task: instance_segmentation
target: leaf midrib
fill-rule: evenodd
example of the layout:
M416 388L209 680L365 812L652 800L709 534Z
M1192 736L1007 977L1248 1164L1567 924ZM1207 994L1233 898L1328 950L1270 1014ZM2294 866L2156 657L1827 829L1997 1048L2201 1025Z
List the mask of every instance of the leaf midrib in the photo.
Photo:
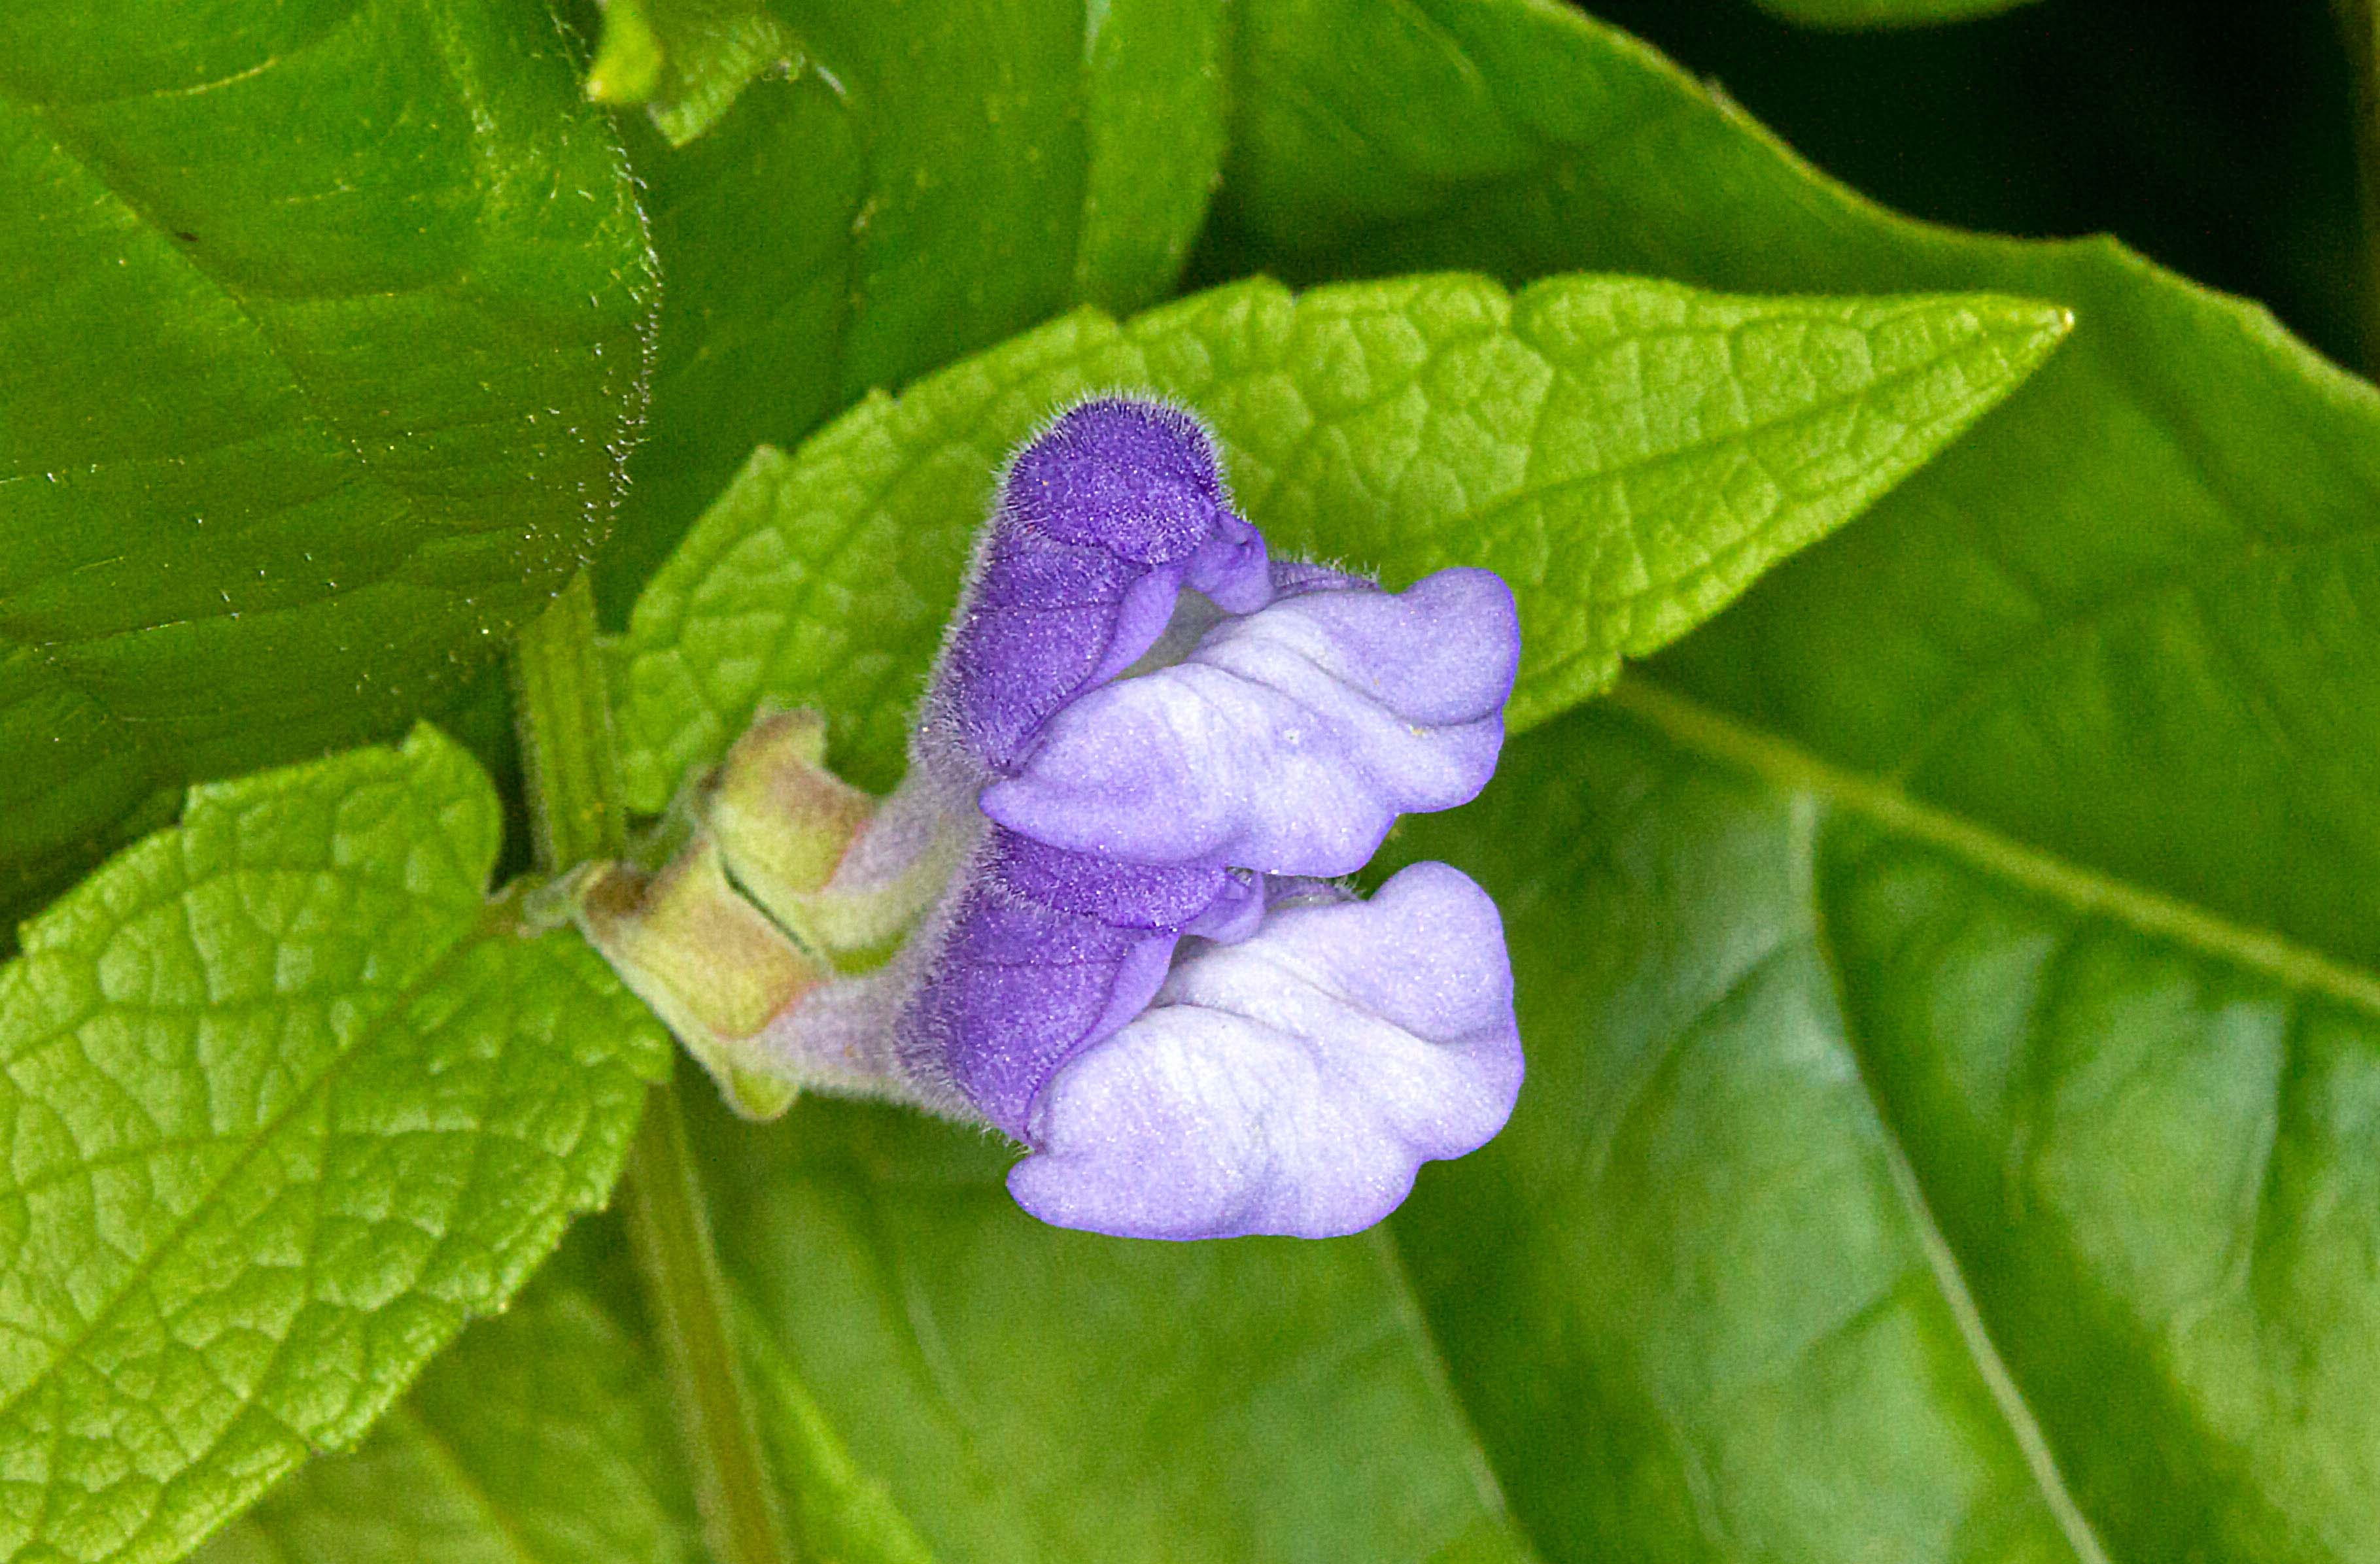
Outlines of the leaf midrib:
M1795 797L1795 858L1815 951L1835 988L1840 1034L1883 1139L1896 1194L1913 1225L1928 1271L2030 1474L2080 1564L2107 1564L2109 1556L2063 1480L2047 1437L1993 1340L1950 1243L1932 1215L1927 1194L1882 1095L1870 1081L1843 990L1844 968L1832 946L1815 870L1817 819L1827 811L1846 814L1946 854L1981 873L2070 908L2251 972L2296 991L2325 998L2368 1016L2380 1017L2380 976L2266 928L2260 928L2043 849L1989 825L1912 798L1894 782L1843 769L1788 741L1632 671L1623 674L1607 697L1618 711L1697 758L1759 779Z
M1604 699L1682 747L1792 790L1815 795L1830 806L1947 853L1979 870L2083 913L2110 918L2134 930L2266 976L2294 989L2320 995L2380 1019L2380 976L2270 929L2258 927L2041 848L1977 820L1912 798L1898 785L1840 767L1772 734L1751 726L1632 671L1621 675Z
M1974 1370L1990 1396L2037 1489L2079 1564L2109 1564L2108 1555L2066 1481L2046 1433L1992 1336L1956 1254L1942 1230L1885 1097L1871 1079L1867 1059L1853 1031L1846 969L1835 946L1817 873L1819 808L1813 794L1803 792L1797 800L1792 821L1792 864L1810 918L1808 935L1832 991L1838 1025L1859 1087L1876 1118L1893 1189L1914 1229L1919 1250Z

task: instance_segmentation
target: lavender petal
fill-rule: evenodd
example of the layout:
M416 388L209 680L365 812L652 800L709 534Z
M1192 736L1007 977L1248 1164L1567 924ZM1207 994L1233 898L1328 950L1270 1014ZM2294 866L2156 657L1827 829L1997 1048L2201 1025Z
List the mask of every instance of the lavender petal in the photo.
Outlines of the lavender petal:
M1367 862L1399 813L1451 807L1474 797L1492 772L1502 739L1501 713L1518 664L1518 629L1511 590L1490 571L1449 568L1396 595L1360 585L1318 585L1214 626L1182 663L1085 692L1049 720L1017 775L985 791L983 812L1015 832L1060 846L1145 864L1230 864L1269 872L1328 876L1352 873Z
M1405 1197L1420 1161L1463 1156L1495 1135L1509 1116L1524 1073L1500 916L1486 892L1449 866L1423 863L1397 874L1370 902L1290 905L1269 913L1257 933L1239 945L1201 947L1178 964L1145 1014L1062 1065L1034 1102L1029 1129L1035 1152L1010 1172L1010 1191L1026 1209L1049 1223L1126 1236L1188 1239L1265 1233L1319 1237L1355 1232L1381 1219Z

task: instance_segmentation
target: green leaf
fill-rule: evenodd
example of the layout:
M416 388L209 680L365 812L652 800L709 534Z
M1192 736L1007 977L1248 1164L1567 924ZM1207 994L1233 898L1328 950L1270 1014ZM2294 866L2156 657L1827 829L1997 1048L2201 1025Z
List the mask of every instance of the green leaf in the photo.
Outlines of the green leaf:
M805 1556L835 1560L840 1564L931 1564L933 1557L881 1483L862 1472L820 1407L785 1359L766 1319L747 1305L739 1314L752 1394Z
M1003 455L1055 406L1091 389L1147 386L1184 399L1212 419L1239 502L1281 552L1346 560L1400 585L1450 563L1494 567L1515 588L1524 653L1511 720L1524 726L1607 686L1625 656L1648 654L1717 611L1771 563L1840 525L2020 382L2065 329L2058 312L2005 298L1745 299L1619 278L1555 278L1512 297L1480 278L1441 276L1319 289L1296 299L1272 283L1238 284L1150 311L1124 327L1085 311L847 415L789 458L764 449L646 589L623 646L625 774L632 805L656 811L686 770L717 758L763 700L818 706L833 718L850 774L879 784L897 774L905 723Z
M1915 27L1963 21L1991 16L2034 1L2031 0L1756 0L1761 7L1785 19L1815 28L1845 30Z
M1463 263L1523 276L1585 264L1638 268L1732 287L2005 287L2070 304L2082 323L2023 395L1826 545L1799 557L1621 693L1636 723L1685 742L1750 802L1680 818L1668 760L1592 762L1607 718L1578 724L1524 806L1415 831L1415 848L1477 867L1513 918L1536 1074L1513 1133L1430 1191L1405 1231L1420 1273L1445 1279L1492 1251L1503 1274L1426 1287L1464 1395L1526 1520L1560 1558L1659 1530L1625 1495L1672 1494L1670 1534L1744 1556L1904 1558L1989 1556L1949 1519L2008 1525L2006 1449L2029 1444L2111 1559L2284 1560L2362 1557L2380 1509L2370 1136L2362 1111L2380 949L2380 396L2318 359L2253 309L2202 292L2105 242L2028 246L1901 223L1823 181L1643 46L1548 6L1419 1L1354 77L1337 52L1375 10L1316 3L1262 5L1247 18L1248 115L1216 263L1336 271ZM1808 1377L1867 1389L1792 1422L1791 1464L1777 1473L1681 1429L1718 1427L1762 1381L1692 1376L1722 1346L1786 1362L1763 1319L1815 1320L1867 1296L1927 1232L1915 1196L1941 1238L1919 1278L1960 1278L1976 1309L1955 1384L1913 1347L1894 1363L1805 1354ZM1752 1161L1725 1174L1727 1131L1693 1128L1686 1093L1749 1090L1684 1078L1686 1052L1734 1049L1739 1083L1790 1067L1829 1101L1731 1118ZM1612 1251L1559 1231L1616 1195L1590 1148L1630 1134L1642 1171L1609 1175L1677 1202L1634 1232L1637 1282L1605 1276ZM1830 1140L1890 1172L1888 1131L1909 1174L1878 1185L1903 1235L1881 1252L1807 1163ZM1994 1356L2007 1373L1989 1444L1873 1440L1872 1431L1966 1420ZM1782 1008L1706 1038L1687 1023L1770 950L1779 964L1735 1002ZM1519 1406L1560 1409L1561 1434L1514 1419ZM1720 1245L1703 1222L1774 1222ZM1559 1159L1566 1194L1526 1182ZM1760 1529L1802 1515L1791 1546Z
M1043 1227L1017 1210L1002 1182L1011 1153L977 1134L896 1109L808 1100L767 1128L713 1123L707 1161L719 1175L722 1252L770 1328L770 1342L939 1558L974 1561L1332 1561L1531 1564L1446 1388L1390 1245L1377 1237L1320 1243L1268 1240L1181 1245L1123 1242Z
M673 146L683 146L710 129L747 85L765 70L797 68L799 44L761 0L605 0L600 46L586 80L590 100L614 106L646 105L655 125Z
M602 537L640 397L653 279L626 170L538 0L310 0L247 8L115 0L0 8L0 920L92 864L121 818L185 784L395 732L448 697Z
M666 1038L592 953L567 930L528 939L483 892L500 834L498 801L468 755L427 727L397 749L363 749L280 772L193 789L180 827L146 839L25 927L24 954L0 970L0 1554L93 1561L171 1559L314 1449L354 1441L468 1317L502 1307L575 1213L601 1203L618 1172L649 1080L666 1071Z
M1413 824L1403 853L1449 858L1482 878L1507 914L1532 1069L1519 1113L1497 1143L1425 1183L1397 1221L1456 1381L1522 1516L1552 1558L1670 1555L1697 1537L1712 1558L2301 1560L2363 1557L2380 1543L2380 1298L2371 1234L2380 1226L2380 977L2037 848L1821 758L1637 674L1607 705L1518 743L1480 806Z
M1084 302L1123 311L1152 303L1170 290L1206 212L1224 148L1223 4L1209 0L924 0L896 7L851 6L841 0L779 0L774 13L807 65L791 79L754 80L706 136L680 151L628 125L667 286L650 436L634 461L620 537L601 565L604 603L615 616L758 443L792 444L873 387L897 385Z
M694 1519L658 1374L644 1349L581 1292L540 1280L504 1316L475 1324L428 1368L411 1394L378 1424L355 1452L316 1460L197 1554L198 1564L692 1564Z

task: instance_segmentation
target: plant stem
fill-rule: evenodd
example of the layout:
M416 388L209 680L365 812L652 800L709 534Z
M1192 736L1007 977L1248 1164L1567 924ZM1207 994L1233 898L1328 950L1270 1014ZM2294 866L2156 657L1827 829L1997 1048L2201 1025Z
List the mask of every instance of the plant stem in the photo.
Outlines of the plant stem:
M591 583L582 574L516 639L513 662L515 704L540 867L551 874L587 859L618 857L625 849L625 814L619 805L609 709L598 650Z
M624 1203L636 1259L664 1348L674 1396L688 1444L707 1545L719 1564L787 1564L792 1559L731 1324L729 1302L680 1105L672 1087L655 1088L634 1146L624 1188Z
M681 1424L707 1546L718 1564L790 1564L793 1559L734 1337L729 1301L679 1098L665 1083L651 1090L622 1183L625 1216ZM540 867L551 874L588 858L618 856L625 847L625 821L618 793L590 584L583 574L517 638L514 657L516 706Z

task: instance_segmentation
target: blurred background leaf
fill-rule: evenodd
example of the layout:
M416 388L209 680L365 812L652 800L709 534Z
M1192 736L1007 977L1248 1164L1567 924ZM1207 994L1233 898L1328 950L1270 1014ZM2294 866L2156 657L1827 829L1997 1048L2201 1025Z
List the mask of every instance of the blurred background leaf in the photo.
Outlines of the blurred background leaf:
M447 702L603 537L640 403L653 278L625 165L599 113L582 103L566 42L538 0L355 6L330 0L248 8L114 1L7 6L0 23L0 924L9 923L172 806L179 786L393 733Z
M1223 6L1215 0L913 0L856 9L822 0L778 0L775 15L804 63L788 79L763 75L697 141L674 150L647 125L625 121L667 285L652 411L616 539L599 576L607 620L620 622L639 586L758 443L790 444L871 388L892 387L1080 303L1136 309L1169 292L1213 192L1224 136Z
M931 1121L905 1109L807 1101L779 1123L754 1128L709 1109L706 1161L715 1173L722 1253L781 1356L939 1558L974 1561L1344 1560L1533 1564L1447 1386L1393 1249L1382 1234L1326 1243L1275 1239L1181 1245L1121 1242L1044 1227L1017 1209L1002 1181L1013 1153L977 1131Z
M931 1564L934 1556L880 1480L858 1465L831 1419L793 1368L779 1342L775 1320L747 1302L737 1310L737 1325L745 1353L752 1400L790 1514L789 1527L799 1539L802 1557L832 1559L841 1564ZM866 1418L870 1409L855 1408L854 1414Z
M1511 928L1532 1074L1513 1124L1488 1148L1425 1180L1395 1223L1456 1385L1522 1520L1549 1558L2320 1560L2363 1558L2374 1550L2379 1416L2380 980L2262 928L2229 923L2107 874L2091 854L2048 855L1975 818L1931 807L1635 674L1607 702L1517 742L1481 806L1411 824L1402 853L1451 858L1497 894Z
M672 1412L649 1351L583 1291L541 1275L506 1315L475 1324L432 1364L411 1392L355 1450L316 1461L199 1551L199 1564L692 1564L698 1558L692 1496L683 1485Z

